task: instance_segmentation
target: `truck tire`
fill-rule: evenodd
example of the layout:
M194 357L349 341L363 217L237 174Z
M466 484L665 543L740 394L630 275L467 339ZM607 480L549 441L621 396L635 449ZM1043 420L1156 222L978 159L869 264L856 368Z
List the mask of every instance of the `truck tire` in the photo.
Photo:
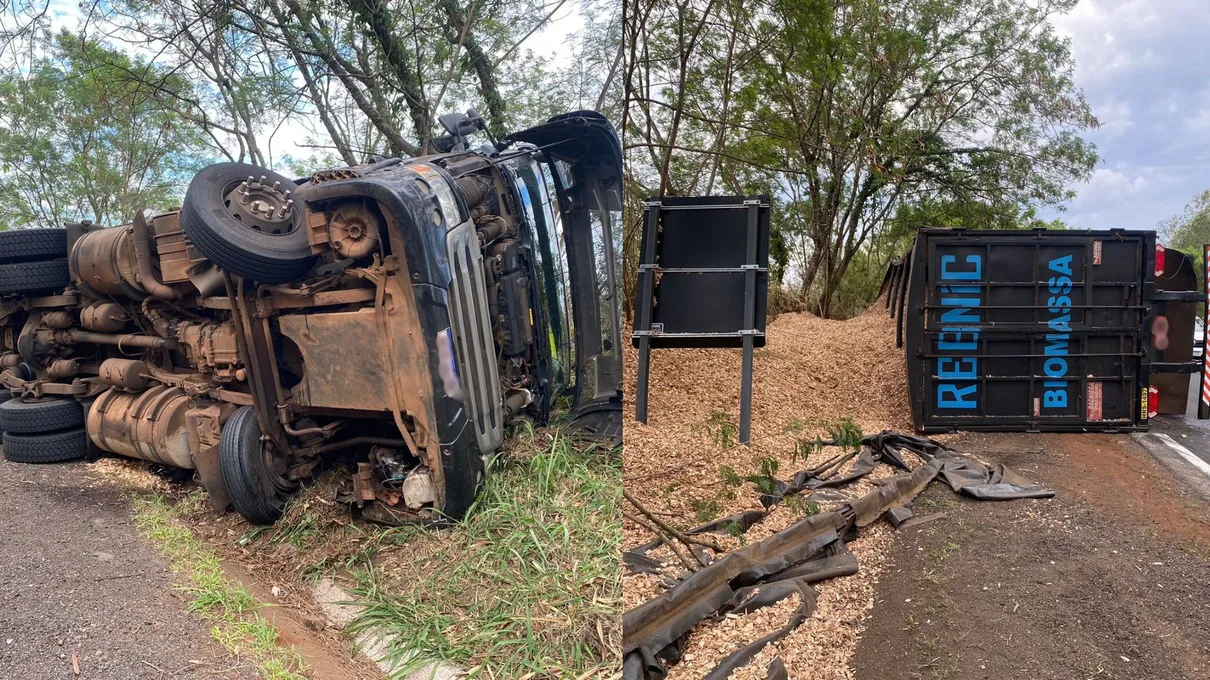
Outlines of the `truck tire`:
M67 244L66 229L24 229L0 231L0 264L16 262L62 258L67 255Z
M20 399L12 399L0 404L0 431L21 434L29 434L44 433L84 426L84 411L80 403L73 399L43 399L27 402Z
M285 216L276 212L286 206L297 186L292 179L253 165L238 163L221 163L208 166L195 175L187 190L180 216L182 228L190 240L206 257L228 272L256 282L278 284L300 279L309 271L314 263L300 205L289 209ZM252 206L273 206L276 217L267 216ZM248 191L247 202L235 198L242 188Z
M0 265L0 295L5 294L39 292L66 288L69 282L69 276L66 258L55 260L13 263Z
M3 435L3 454L6 459L13 462L36 464L60 462L78 459L84 457L88 451L89 440L85 428L78 428L58 432L34 434L19 434L7 432Z
M232 505L243 517L253 524L270 525L280 519L293 486L272 470L268 458L269 454L261 441L261 431L252 406L243 406L234 413L222 427L220 443L220 474Z

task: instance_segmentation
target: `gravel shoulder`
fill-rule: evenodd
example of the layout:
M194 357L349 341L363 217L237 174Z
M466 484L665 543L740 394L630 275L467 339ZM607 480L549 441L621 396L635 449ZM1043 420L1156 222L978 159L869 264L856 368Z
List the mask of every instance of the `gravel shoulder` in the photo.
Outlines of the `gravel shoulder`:
M1123 435L967 435L952 444L989 462L1002 462L1059 492L1056 499L1007 503L980 503L959 499L935 484L916 501L917 509L944 510L946 517L900 535L887 554L889 563L875 589L875 602L852 664L855 678L898 679L1124 678L1165 680L1210 678L1210 535L1210 509L1189 493L1131 439Z
M207 678L241 679L259 677L252 662L234 658L211 639L207 625L187 612L185 599L176 592L165 561L134 530L127 503L113 486L97 479L84 463L43 466L21 465L0 459L0 552L5 566L0 571L0 679L73 678L73 654L78 661L80 678L112 679Z

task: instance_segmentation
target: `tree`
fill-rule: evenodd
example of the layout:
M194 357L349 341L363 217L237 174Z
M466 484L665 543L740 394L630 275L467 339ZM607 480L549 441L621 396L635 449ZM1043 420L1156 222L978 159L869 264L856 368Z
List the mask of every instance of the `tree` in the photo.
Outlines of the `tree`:
M230 158L269 166L277 160L265 154L273 139L286 125L301 125L309 131L309 145L353 165L370 155L418 155L433 152L432 139L443 133L436 120L441 113L477 108L495 135L536 123L573 102L580 108L620 108L619 80L609 72L616 69L620 16L605 0L581 0L586 27L572 47L579 63L557 72L525 46L569 0L200 0L121 0L103 6L102 30L141 49L155 51L158 60L196 85L193 94L175 103L180 114L204 129L218 151Z
M197 130L161 107L153 95L134 84L125 76L131 72L162 81L163 87L186 92L189 85L142 62L65 32L49 39L27 72L11 71L0 78L0 228L61 225L64 221L86 219L99 223L114 223L127 220L141 208L165 208L178 200L185 183L202 161L203 145Z
M661 193L744 192L767 186L785 217L778 226L789 249L788 268L821 315L830 314L834 296L855 256L885 229L899 206L925 200L960 206L983 205L989 213L1026 215L1035 206L1056 205L1071 196L1070 183L1088 176L1096 161L1095 149L1078 135L1098 124L1071 78L1073 62L1068 42L1055 34L1050 19L1071 9L1076 0L1042 0L1028 4L1009 0L766 0L741 4L733 0L683 0L674 4L630 0L627 27L637 40L627 72L629 80L627 147L644 167L632 170L635 180Z
M1190 254L1196 263L1195 269L1199 280L1204 286L1205 259L1204 246L1210 243L1210 188L1194 197L1185 207L1182 213L1160 221L1156 229L1168 247Z

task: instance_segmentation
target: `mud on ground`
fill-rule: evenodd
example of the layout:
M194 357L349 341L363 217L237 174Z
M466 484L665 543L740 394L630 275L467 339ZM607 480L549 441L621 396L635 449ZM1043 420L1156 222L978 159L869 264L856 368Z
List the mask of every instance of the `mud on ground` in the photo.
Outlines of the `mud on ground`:
M1041 678L1205 679L1210 672L1210 509L1188 494L1142 448L1124 435L966 435L955 445L993 462L1002 462L1059 491L1056 499L1008 503L980 503L961 499L935 484L916 501L917 510L942 509L947 517L901 535L891 546L872 612L853 663L855 677L892 680Z
M253 527L233 511L217 516L209 507L205 494L198 485L175 483L152 472L145 462L115 457L105 457L86 464L87 473L96 479L96 486L115 496L125 493L157 493L174 503L193 534L219 555L226 578L245 588L262 606L258 613L271 622L278 634L279 644L297 649L308 666L306 676L318 680L369 680L381 677L381 672L356 651L340 629L327 622L322 611L311 599L310 584L298 578L306 567L347 549L349 544L339 540L321 542L316 555L305 555L292 543L285 541L271 549L263 550L255 542L275 529ZM308 501L290 507L292 513L308 515L315 534L328 524L345 526L351 522L346 509L326 500L328 478L308 490ZM301 534L297 538L300 542L314 534Z

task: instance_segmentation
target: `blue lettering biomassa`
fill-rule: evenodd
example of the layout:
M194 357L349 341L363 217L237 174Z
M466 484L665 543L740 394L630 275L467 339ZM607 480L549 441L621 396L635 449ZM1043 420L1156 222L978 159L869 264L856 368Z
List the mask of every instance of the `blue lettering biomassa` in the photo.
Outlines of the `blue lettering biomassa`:
M981 316L981 286L975 285L982 281L982 257L978 255L966 255L964 263L959 264L955 255L943 255L941 259L940 278L942 284L940 301L942 326L938 339L938 352L953 352L954 356L938 356L936 365L937 385L937 409L978 409L978 351Z
M1048 266L1053 275L1047 281L1050 295L1047 301L1047 310L1051 316L1048 320L1049 332L1046 336L1045 357L1043 369L1048 380L1043 382L1042 409L1065 409L1068 404L1068 359L1070 339L1072 275L1072 256L1068 255L1049 261Z

